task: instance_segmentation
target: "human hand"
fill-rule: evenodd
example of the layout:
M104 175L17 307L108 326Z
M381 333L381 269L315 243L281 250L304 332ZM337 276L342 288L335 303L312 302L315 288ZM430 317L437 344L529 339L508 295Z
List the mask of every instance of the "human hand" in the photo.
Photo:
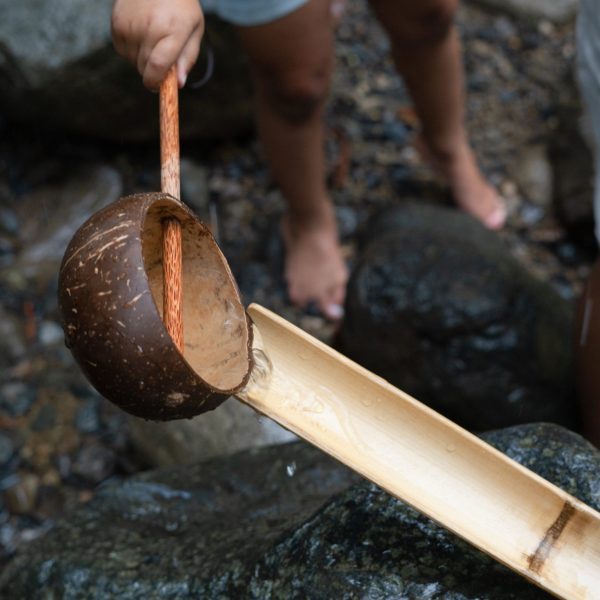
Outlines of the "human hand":
M112 33L113 43L117 52L136 66L146 87L152 90L158 89L172 65L176 64L179 86L183 88L188 74L198 57L201 39L204 31L204 18L198 0L115 0L112 15Z

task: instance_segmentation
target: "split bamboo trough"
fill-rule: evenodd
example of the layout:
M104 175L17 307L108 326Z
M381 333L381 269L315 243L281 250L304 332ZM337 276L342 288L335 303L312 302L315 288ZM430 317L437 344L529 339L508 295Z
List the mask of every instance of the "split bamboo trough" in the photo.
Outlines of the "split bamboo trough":
M255 346L260 370L271 373L252 380L240 399L345 464L536 584L559 597L572 600L600 600L600 514L554 485L533 473L457 425L261 306L250 305L249 314L255 326ZM260 356L268 356L269 368L260 369Z

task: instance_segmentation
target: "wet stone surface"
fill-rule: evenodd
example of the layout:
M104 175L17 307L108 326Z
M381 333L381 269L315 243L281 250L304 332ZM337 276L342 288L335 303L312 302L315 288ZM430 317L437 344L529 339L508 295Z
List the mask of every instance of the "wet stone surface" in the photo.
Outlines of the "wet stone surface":
M99 481L134 473L148 466L135 453L126 417L92 392L57 335L56 281L62 244L94 209L122 194L153 191L160 188L158 143L125 145L123 120L115 118L109 125L119 133L113 145L90 138L65 138L63 129L52 131L53 121L84 107L52 83L52 99L35 93L21 106L31 111L27 127L8 121L5 109L0 109L0 432L2 436L0 470L0 569L19 547L45 533L62 513L94 497ZM574 54L573 25L520 17L466 2L458 19L464 46L468 93L467 120L476 151L486 173L507 199L511 213L506 229L497 236L507 252L571 303L578 295L596 248L581 241L592 232L589 180L590 154L585 145L579 143L576 160L569 159L580 112L571 76ZM360 259L359 241L371 216L410 197L439 206L448 202L446 192L411 146L411 137L418 124L402 82L395 76L385 38L361 1L351 2L337 33L337 65L327 117L328 180L339 220L345 254L352 266ZM183 141L182 154L186 160L184 198L212 226L240 284L246 302L256 300L329 343L336 329L312 311L291 307L285 293L279 223L285 203L270 181L258 143L252 138L210 144ZM102 110L144 94L132 68L114 62L111 49L109 62L100 51L94 63L81 63L65 75ZM540 204L514 178L518 150L529 145L549 146L556 203ZM104 90L110 65L121 70L131 87L127 95L118 82L114 105L94 93L99 79ZM85 27L96 27L94 13L108 10L101 2L79 20L75 40L94 44L97 37L85 34ZM155 98L148 93L148 111L134 137L152 139L156 122ZM80 111L80 118L70 124L83 131L106 126ZM23 93L26 80L7 78L8 94ZM245 95L242 104L231 108L248 114L249 98ZM19 35L8 19L1 31ZM187 91L192 104L205 90ZM108 48L106 22L99 42ZM75 582L86 578L85 570L72 575ZM49 11L58 3L36 3ZM36 74L38 82L52 72L47 70ZM51 113L47 99L63 112ZM36 35L27 17L28 35ZM37 44L22 50L39 51ZM200 109L203 124L210 121Z
M372 223L348 288L346 317L339 336L339 348L345 354L465 427L481 431L525 422L553 421L575 429L578 421L574 391L571 337L573 328L571 307L547 284L534 277L506 252L495 235L457 211L416 203L405 203L378 216Z
M127 599L140 598L246 597L253 598L376 598L533 599L550 596L370 483L357 481L357 476L322 453L302 443L247 452L187 468L175 467L147 473L102 486L92 501L59 523L46 537L24 549L0 577L0 594L36 599L56 594L66 597L94 597L112 595ZM600 453L577 435L557 426L539 423L495 431L483 436L488 442L595 508L600 509Z

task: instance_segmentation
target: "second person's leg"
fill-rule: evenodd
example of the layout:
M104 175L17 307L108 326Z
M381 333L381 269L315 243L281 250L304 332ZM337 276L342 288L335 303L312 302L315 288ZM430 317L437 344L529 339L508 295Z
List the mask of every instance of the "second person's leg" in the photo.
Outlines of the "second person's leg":
M459 0L370 0L373 10L390 38L394 61L408 88L422 124L422 132L419 142L420 150L449 184L455 201L462 209L471 214L488 227L494 229L501 227L505 219L505 207L495 190L486 182L478 167L467 137L464 121L465 94L460 42L454 19Z
M286 248L286 276L290 298L297 304L303 305L312 300L316 301L321 311L330 318L340 318L348 273L341 254L334 211L325 184L325 171L323 109L328 93L333 60L333 24L329 0L310 0L306 4L285 17L264 25L239 28L241 39L249 57L255 83L258 127L266 156L273 175L288 203L288 212L283 221L283 231Z

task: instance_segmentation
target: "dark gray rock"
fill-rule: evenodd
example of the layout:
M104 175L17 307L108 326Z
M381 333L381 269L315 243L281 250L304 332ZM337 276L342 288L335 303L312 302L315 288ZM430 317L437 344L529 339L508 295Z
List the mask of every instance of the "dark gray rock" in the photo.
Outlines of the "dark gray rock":
M11 438L6 434L0 431L0 468L4 467L7 462L12 458L15 448L14 444Z
M366 598L404 598L411 599L436 598L464 599L468 598L521 599L550 597L497 563L372 484L363 483L336 497L290 537L279 544L260 562L254 581L262 579L253 590L257 597ZM484 439L597 509L600 508L600 478L597 470L600 463L600 453L579 436L559 427L541 424L514 427L484 435Z
M80 408L77 411L75 418L75 424L78 431L82 433L96 433L100 428L100 420L98 408L98 402L96 398L92 398L84 401Z
M23 323L21 319L10 311L0 304L0 366L4 367L13 362L23 357L26 351L26 346ZM0 400L3 394L0 391Z
M288 535L334 494L358 479L335 462L310 447L290 445L251 451L223 460L143 474L124 482L102 487L94 500L56 528L51 535L25 550L39 553L26 576L19 559L0 578L0 598L16 597L43 598L52 590L61 597L177 598L200 597L220 598L239 597L252 577L254 565L280 538ZM288 476L286 467L294 462L297 466L293 477Z
M594 161L590 143L593 138L590 119L582 119L582 110L577 89L573 81L569 79L564 82L564 87L570 91L572 102L561 106L558 111L558 126L550 141L550 155L553 178L553 199L555 211L561 224L578 244L587 246L595 249L594 218L593 202L594 192Z
M414 599L433 598L495 600L525 600L550 597L542 591L370 483L357 481L357 477L322 453L300 442L273 448L262 448L195 466L159 470L101 487L94 500L57 525L46 537L23 548L0 577L0 598L48 598L209 598ZM553 425L543 424L514 427L483 436L495 446L594 507L600 508L600 452L575 434Z
M545 423L541 423L488 432L483 435L483 439L511 458L567 491L595 509L600 511L600 472L598 468L600 457L600 451L577 434L564 428Z
M33 420L31 426L32 430L36 432L46 431L55 427L57 419L57 412L56 407L50 404L44 404L39 410Z
M529 274L506 250L496 235L459 211L424 205L408 204L383 213L369 228L369 239L349 283L346 306L346 318L340 334L341 351L397 386L464 426L479 431L528 422L549 421L575 428L577 422L576 405L572 397L571 307L548 286Z
M27 385L21 381L12 381L0 386L0 413L7 415L12 418L24 416L30 409L36 398L37 392L35 388Z
M24 0L5 4L0 9L0 108L7 117L40 128L67 130L117 141L139 141L156 138L158 130L158 109L157 96L146 91L134 69L116 54L112 47L110 29L111 0L100 0L91 4L85 0ZM249 79L239 46L231 28L209 16L203 53L197 68L188 81L192 83L201 79L206 69L208 46L213 50L215 61L214 74L209 84L196 91L190 85L180 95L182 135L214 138L237 134L248 130L251 119L251 97Z

